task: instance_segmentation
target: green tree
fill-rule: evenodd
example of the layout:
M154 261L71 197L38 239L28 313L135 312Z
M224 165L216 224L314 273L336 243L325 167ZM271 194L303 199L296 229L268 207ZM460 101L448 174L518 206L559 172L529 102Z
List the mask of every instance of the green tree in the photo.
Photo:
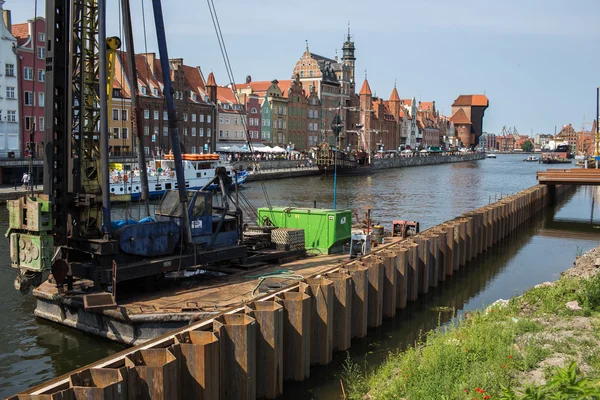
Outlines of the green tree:
M522 143L521 148L524 152L530 152L534 150L534 146L532 142L529 140L526 141Z

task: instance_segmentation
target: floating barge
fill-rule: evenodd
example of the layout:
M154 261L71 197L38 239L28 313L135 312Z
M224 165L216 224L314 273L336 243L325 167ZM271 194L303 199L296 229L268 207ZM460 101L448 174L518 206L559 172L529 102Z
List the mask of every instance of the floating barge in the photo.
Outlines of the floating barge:
M282 394L284 380L302 381L310 375L310 365L326 365L331 361L333 352L349 349L352 338L365 337L368 328L380 327L384 318L391 318L410 301L415 301L485 251L493 246L546 206L554 203L570 187L538 185L410 237L377 247L371 254L354 260L340 260L340 256L326 256L296 262L285 266L303 275L303 280L252 299L251 294L258 280L245 280L243 274L229 278L227 287L219 287L214 280L212 288L174 293L157 301L150 295L143 301L124 303L132 312L136 306L139 313L122 319L149 318L160 310L158 323L168 324L186 312L201 320L186 319L187 325L105 359L30 389L9 399L131 399L144 398L167 399L201 398L208 399L239 399L276 398ZM95 319L97 315L86 314L80 305L60 305L69 314L82 313L80 317ZM148 301L159 308L145 312L142 308ZM106 323L118 319L103 312ZM199 308L194 312L189 309L192 305ZM269 266L259 272L272 271Z

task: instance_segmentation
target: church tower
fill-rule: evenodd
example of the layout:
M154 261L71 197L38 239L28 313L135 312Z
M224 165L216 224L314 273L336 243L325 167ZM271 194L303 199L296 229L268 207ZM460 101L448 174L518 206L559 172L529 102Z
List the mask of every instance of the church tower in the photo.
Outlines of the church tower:
M343 65L348 67L349 71L350 90L350 94L353 94L355 89L355 59L356 61L355 52L355 48L354 43L351 38L350 31L350 27L348 23L348 32L347 39L343 45L342 50L343 50L342 63Z

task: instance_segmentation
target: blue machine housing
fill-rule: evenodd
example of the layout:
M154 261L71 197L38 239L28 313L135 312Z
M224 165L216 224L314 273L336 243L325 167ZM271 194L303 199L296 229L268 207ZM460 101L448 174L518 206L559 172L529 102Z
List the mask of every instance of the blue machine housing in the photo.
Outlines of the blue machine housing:
M208 246L212 239L213 234L216 230L222 217L218 214L213 214L213 208L212 203L213 191L188 190L188 211L193 244ZM160 221L170 221L180 227L182 213L177 193L176 191L167 192L156 212L156 218ZM223 247L237 244L239 238L237 218L229 215L225 215L220 231L216 236L213 247Z
M156 222L125 225L114 232L114 238L118 240L120 248L123 252L133 255L152 257L170 254L175 250L180 238L180 228L174 221L165 221L163 222Z

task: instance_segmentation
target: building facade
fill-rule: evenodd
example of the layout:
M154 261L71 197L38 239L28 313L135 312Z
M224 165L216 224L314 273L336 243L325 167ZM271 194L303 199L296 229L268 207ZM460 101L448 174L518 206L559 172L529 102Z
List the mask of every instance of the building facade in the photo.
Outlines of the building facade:
M10 10L3 10L4 0L0 0L0 11L3 17L0 26L0 135L0 157L21 157L20 115L19 104L19 79L21 79L18 63L17 50L17 39L11 34L11 15Z
M303 151L307 149L308 145L307 125L308 113L308 100L304 89L299 79L299 75L295 77L287 93L288 103L288 144L290 148L299 151Z
M484 113L489 105L489 101L485 95L461 95L456 99L452 105L452 114L451 121L454 123L457 135L462 142L464 146L470 148L476 146L483 131L483 121Z
M45 81L46 25L45 18L39 17L24 23L12 25L11 31L17 40L17 48L19 79L19 109L20 121L19 125L20 131L19 133L23 155L26 149L36 157L43 158L45 131L44 109L45 105Z

